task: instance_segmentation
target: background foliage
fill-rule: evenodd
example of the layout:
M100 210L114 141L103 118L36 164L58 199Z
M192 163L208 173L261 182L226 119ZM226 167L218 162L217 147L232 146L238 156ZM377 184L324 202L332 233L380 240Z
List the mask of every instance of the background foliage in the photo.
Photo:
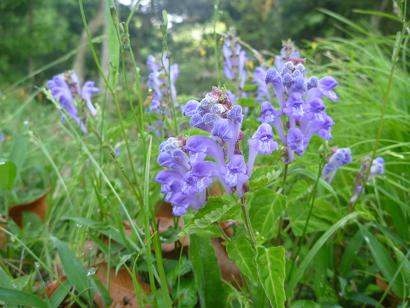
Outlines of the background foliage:
M110 301L123 303L124 297L162 307L173 306L185 307L206 306L262 307L287 305L291 307L353 307L358 306L407 307L410 292L409 231L410 143L408 24L402 42L397 44L396 32L402 29L399 6L404 1L266 0L223 0L141 1L141 6L133 13L129 6L118 4L110 11L104 1L84 1L84 8L96 53L93 59L80 11L81 1L63 0L3 0L0 4L0 159L8 163L0 163L0 300L12 305L58 306L62 303L88 307L97 295L96 306L109 305ZM152 128L158 117L145 111L151 95L147 88L146 58L150 54L160 55L165 46L161 29L164 9L168 12L169 27L167 45L172 61L180 65L180 76L176 85L180 105L192 97L199 98L214 85L228 85L220 76L222 59L220 49L224 33L237 32L251 58L246 67L250 75L259 62L253 51L258 50L270 66L284 39L292 38L301 49L310 73L319 76L334 75L339 82L340 103L329 105L328 111L336 122L330 144L314 139L308 152L290 167L286 185L282 187L283 166L277 155L261 158L250 182L251 192L247 197L247 207L255 239L249 239L235 200L227 196L212 197L205 208L186 217L183 228L165 212L158 211L161 199L158 185L153 180L159 168L155 160L162 137L157 137ZM92 124L95 132L84 137L68 122L60 123L60 115L41 89L50 76L75 67L83 79L95 79L104 90L98 97L101 114ZM386 175L370 182L353 211L347 205L363 158L374 150L386 160ZM322 160L320 155L333 146L352 148L354 161L339 171L331 186L316 177ZM244 132L249 136L256 128L257 108L251 108ZM96 59L110 76L111 92L107 90L97 68ZM239 221L238 225L222 231L218 222L230 220ZM187 120L180 117L180 128L188 127ZM251 107L258 106L252 98L245 102ZM194 135L196 130L184 130L185 135ZM399 57L393 67L393 50ZM16 204L30 210L15 210ZM183 239L190 236L189 248ZM139 238L144 233L152 236Z

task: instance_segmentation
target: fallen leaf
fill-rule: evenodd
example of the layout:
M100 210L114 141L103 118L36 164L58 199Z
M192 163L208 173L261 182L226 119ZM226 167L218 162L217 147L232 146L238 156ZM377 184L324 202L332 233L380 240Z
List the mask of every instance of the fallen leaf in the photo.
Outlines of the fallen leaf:
M125 268L121 268L116 274L115 269L111 268L109 271L110 283L108 288L107 288L111 298L113 301L110 307L141 307L137 299L134 288L132 278L129 273ZM104 262L100 264L99 263L97 271L95 275L101 281L103 285L107 287L107 281L108 267L107 263ZM150 292L150 288L148 284L144 282L137 276L136 278L145 295ZM96 296L95 301L98 307L104 307L102 300L99 296Z
M243 280L239 268L229 258L225 248L222 244L221 240L217 238L212 238L211 242L214 249L221 272L221 275L224 280L229 282L236 287L241 287L243 284Z
M22 227L23 223L23 213L26 212L30 212L37 215L41 220L44 220L46 215L47 209L48 208L47 201L48 192L42 195L42 196L31 202L26 204L16 205L10 208L9 211L9 215L16 223L19 227Z
M57 289L66 279L66 277L64 276L61 277L47 284L46 289L46 293L48 298L50 298Z
M170 228L174 226L174 217L172 214L172 206L168 203L164 202L157 205L156 217L156 221L158 228L158 232L161 233L166 231ZM168 253L174 251L176 243L161 243L161 247L163 252ZM189 247L189 238L185 236L179 239L179 245L183 247ZM183 229L184 224L183 219L179 217L178 222L178 226Z
M1 230L0 231L0 250L4 248L7 242L7 234ZM2 216L0 214L0 228L1 226L4 230L6 227L6 219Z

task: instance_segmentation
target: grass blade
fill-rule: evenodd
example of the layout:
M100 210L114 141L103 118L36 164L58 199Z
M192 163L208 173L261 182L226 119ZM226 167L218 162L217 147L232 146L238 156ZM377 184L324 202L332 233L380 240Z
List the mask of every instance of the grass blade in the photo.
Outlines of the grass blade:
M335 232L342 228L349 222L357 218L359 215L356 211L345 216L337 222L331 227L321 236L310 250L290 279L289 283L288 283L286 292L290 300L293 295L293 291L296 286L302 277L305 271L308 267L313 259L316 255L320 249Z
M21 291L13 289L1 288L0 286L0 303L1 301L8 305L23 305L28 307L45 308L51 307L44 301L39 297L33 294L28 293Z

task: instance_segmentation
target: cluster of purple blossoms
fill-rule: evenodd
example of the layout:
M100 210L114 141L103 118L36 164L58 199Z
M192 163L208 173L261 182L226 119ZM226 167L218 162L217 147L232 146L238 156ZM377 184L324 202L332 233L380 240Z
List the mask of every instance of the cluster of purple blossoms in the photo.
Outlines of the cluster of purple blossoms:
M262 65L255 68L253 79L253 83L257 85L257 95L256 99L260 104L266 101L270 102L275 95L273 92L271 87L265 81L268 69L266 66ZM284 64L289 61L300 61L300 55L293 43L290 41L285 41L282 49L281 50L280 55L275 56L275 66L278 71L282 71Z
M322 175L325 181L329 183L333 180L334 176L339 168L351 162L352 161L351 150L350 148L339 148L341 149L337 149L329 159L323 170Z
M86 81L81 89L78 77L74 72L70 71L55 76L47 82L47 86L51 91L53 98L59 103L62 108L81 128L84 133L87 133L86 118L86 114L83 110L83 101L92 116L96 116L97 111L91 100L92 95L99 92L99 90L95 85L95 81ZM62 120L64 120L64 115L62 115Z
M176 92L175 83L178 77L179 73L179 69L178 64L174 64L170 65L169 56L163 54L162 60L159 64L154 56L150 55L147 59L147 65L149 72L149 77L148 84L149 88L153 91L153 96L150 107L150 110L158 113L165 114L167 109L170 108L170 93L171 95L172 103L176 106L176 98L177 94Z
M173 204L173 213L178 216L187 213L187 208L198 209L206 203L206 190L215 179L220 182L228 194L236 193L241 198L247 189L247 183L252 172L255 159L258 154L270 154L279 146L273 139L272 129L270 125L262 123L249 141L249 150L248 160L247 164L238 144L244 137L241 127L243 119L242 107L232 103L227 94L216 87L199 102L192 99L186 104L183 111L185 116L190 117L190 124L209 133L209 136L193 136L188 139L180 138L170 138L161 144L158 163L168 169L159 172L155 180L161 184L161 192L166 194L165 200Z
M326 97L333 101L339 100L333 89L337 86L337 82L333 77L327 76L320 79L314 76L307 78L303 59L290 57L286 58L289 61L282 63L286 55L277 60L277 67L269 69L266 73L265 81L267 85L272 86L278 105L277 107L273 107L272 103L266 100L261 103L261 113L259 121L273 125L282 142L286 149L284 157L285 162L290 164L294 159L294 154L303 155L312 137L317 135L326 140L332 139L331 127L335 124L331 117L325 112L326 107L322 98ZM295 56L299 54L291 54Z
M245 64L247 60L246 52L242 50L240 45L235 37L229 36L225 39L223 47L224 65L223 69L225 77L234 84L237 90L235 94L230 91L227 91L227 94L232 102L236 102L236 95L239 95L241 97L246 97L246 93L243 90L246 81L247 75L245 68Z

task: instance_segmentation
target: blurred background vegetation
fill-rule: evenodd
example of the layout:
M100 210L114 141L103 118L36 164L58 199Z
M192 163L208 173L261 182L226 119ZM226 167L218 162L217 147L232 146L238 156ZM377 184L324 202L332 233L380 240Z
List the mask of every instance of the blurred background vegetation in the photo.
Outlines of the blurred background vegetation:
M119 0L118 10L122 20L126 20L133 5L140 5L130 23L129 28L132 49L138 62L144 70L147 55L161 53L162 41L160 27L163 9L169 13L169 48L174 62L179 63L181 73L177 83L179 94L191 94L206 91L215 81L213 54L214 49L213 26L216 18L217 32L235 31L242 40L266 55L273 51L277 52L283 40L290 38L300 47L314 48L316 39L323 37L347 37L347 31L321 9L329 10L367 28L384 35L394 34L400 26L397 22L382 17L383 11L393 15L395 9L392 1L384 0L379 1L371 0L291 0L180 0L176 1L166 0ZM73 68L83 78L96 78L97 73L88 48L77 1L73 0L1 0L0 5L0 89L3 90L17 83L28 86L27 91L32 92L35 86L41 86L51 75ZM106 63L106 42L104 34L107 28L104 16L104 0L91 0L84 3L92 35L96 38L102 63ZM218 5L219 11L215 14L214 5ZM367 14L371 11L379 11L379 14Z

